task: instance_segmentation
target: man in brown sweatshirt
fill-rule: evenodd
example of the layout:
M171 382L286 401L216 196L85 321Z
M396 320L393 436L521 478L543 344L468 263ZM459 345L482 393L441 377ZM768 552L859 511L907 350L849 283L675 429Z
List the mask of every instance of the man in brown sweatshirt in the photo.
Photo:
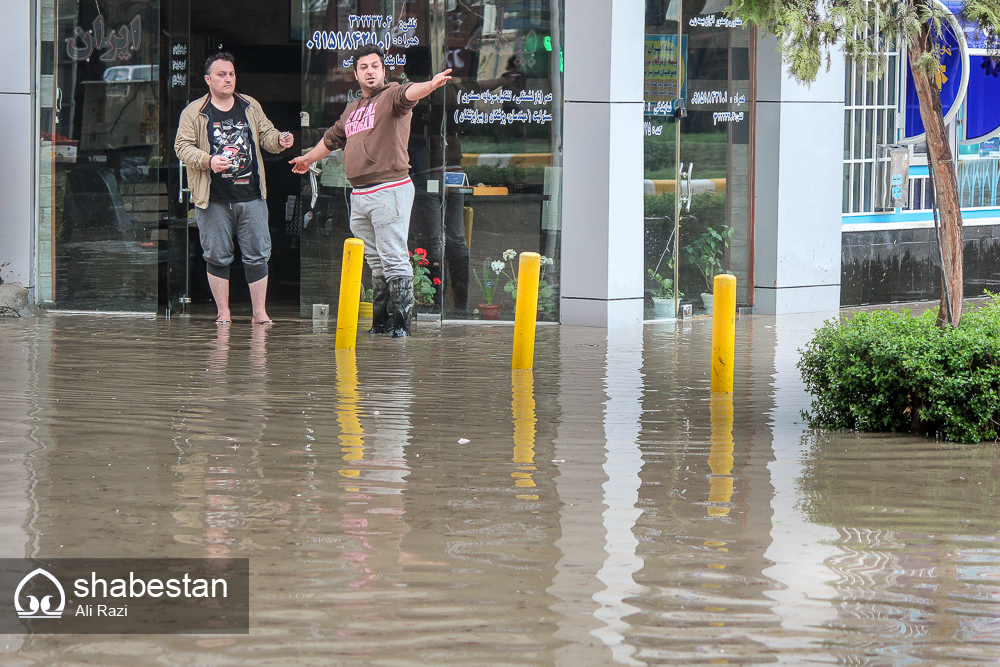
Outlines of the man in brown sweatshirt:
M451 80L449 68L426 82L401 84L385 82L384 53L377 45L363 45L354 54L355 77L361 85L362 97L349 104L342 116L317 145L307 153L290 161L295 173L305 174L313 163L324 158L343 146L345 173L352 186L350 227L353 233L365 242L365 254L373 275L373 333L391 333L395 338L410 335L410 321L414 302L412 273L407 246L410 214L414 195L414 187L408 175L409 165L407 146L410 130L411 111L418 101Z

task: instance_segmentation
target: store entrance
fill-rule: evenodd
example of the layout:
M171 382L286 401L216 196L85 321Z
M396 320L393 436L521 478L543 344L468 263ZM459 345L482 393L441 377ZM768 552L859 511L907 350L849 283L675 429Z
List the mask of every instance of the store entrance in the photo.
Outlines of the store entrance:
M267 201L272 250L269 265L268 308L273 316L297 316L300 290L300 238L296 210L302 179L292 173L287 161L299 151L299 113L301 106L301 36L295 27L294 10L300 6L298 0L243 0L238 12L219 12L214 5L186 0L173 0L171 10L174 29L166 34L162 52L169 54L171 71L166 81L170 102L169 127L164 133L172 144L180 114L186 104L209 93L202 66L208 56L223 50L234 55L238 92L256 99L272 123L280 130L294 132L297 146L277 155L261 151L267 186ZM172 257L167 276L161 276L160 308L183 309L195 314L215 311L207 279L206 268L182 169L174 157L177 172L169 188L179 204L177 215L186 229L186 240L172 233ZM235 316L250 309L249 293L237 246L231 277L231 302ZM174 75L185 70L187 75L183 82ZM181 284L186 282L186 294L182 295Z

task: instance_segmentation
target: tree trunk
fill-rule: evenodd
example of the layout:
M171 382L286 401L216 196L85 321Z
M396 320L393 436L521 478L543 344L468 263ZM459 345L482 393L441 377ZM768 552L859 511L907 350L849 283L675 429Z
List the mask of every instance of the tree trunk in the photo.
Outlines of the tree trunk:
M938 325L958 326L961 320L963 299L963 236L960 197L957 180L957 174L943 119L943 113L939 91L931 74L916 67L914 63L923 55L933 51L930 25L925 23L919 34L908 43L908 55L918 98L921 117L925 129L928 160L933 173L935 188L934 196L940 213L940 237L944 279Z

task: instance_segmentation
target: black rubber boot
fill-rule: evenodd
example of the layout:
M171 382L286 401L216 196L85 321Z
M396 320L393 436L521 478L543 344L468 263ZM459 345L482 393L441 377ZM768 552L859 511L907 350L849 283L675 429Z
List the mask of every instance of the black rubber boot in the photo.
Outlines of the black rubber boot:
M392 322L390 306L391 298L389 286L385 279L380 276L373 278L373 294L372 299L373 315L372 326L369 332L371 334L387 334L392 332Z
M469 274L469 257L465 256L456 258L447 262L450 281L450 286L453 293L454 306L455 314L461 317L467 316L468 296Z
M401 337L410 336L410 324L414 304L413 287L413 280L409 277L393 277L388 280L391 296L391 301L389 307L391 314L391 331L393 337Z

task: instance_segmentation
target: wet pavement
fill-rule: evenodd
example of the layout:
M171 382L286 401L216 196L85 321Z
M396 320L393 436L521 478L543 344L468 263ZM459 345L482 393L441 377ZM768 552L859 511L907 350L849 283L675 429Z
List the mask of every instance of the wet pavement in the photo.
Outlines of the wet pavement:
M993 665L1000 659L1000 465L995 444L953 445L913 437L812 432L799 415L809 402L796 369L797 350L826 316L753 317L737 322L736 385L732 398L709 395L710 320L651 325L635 332L540 326L534 372L511 373L509 325L424 325L407 341L361 337L355 354L334 351L334 331L289 319L268 330L238 323L221 330L208 319L139 319L50 314L28 319L0 319L0 557L250 557L251 633L246 636L0 636L0 665L622 665L689 664Z

